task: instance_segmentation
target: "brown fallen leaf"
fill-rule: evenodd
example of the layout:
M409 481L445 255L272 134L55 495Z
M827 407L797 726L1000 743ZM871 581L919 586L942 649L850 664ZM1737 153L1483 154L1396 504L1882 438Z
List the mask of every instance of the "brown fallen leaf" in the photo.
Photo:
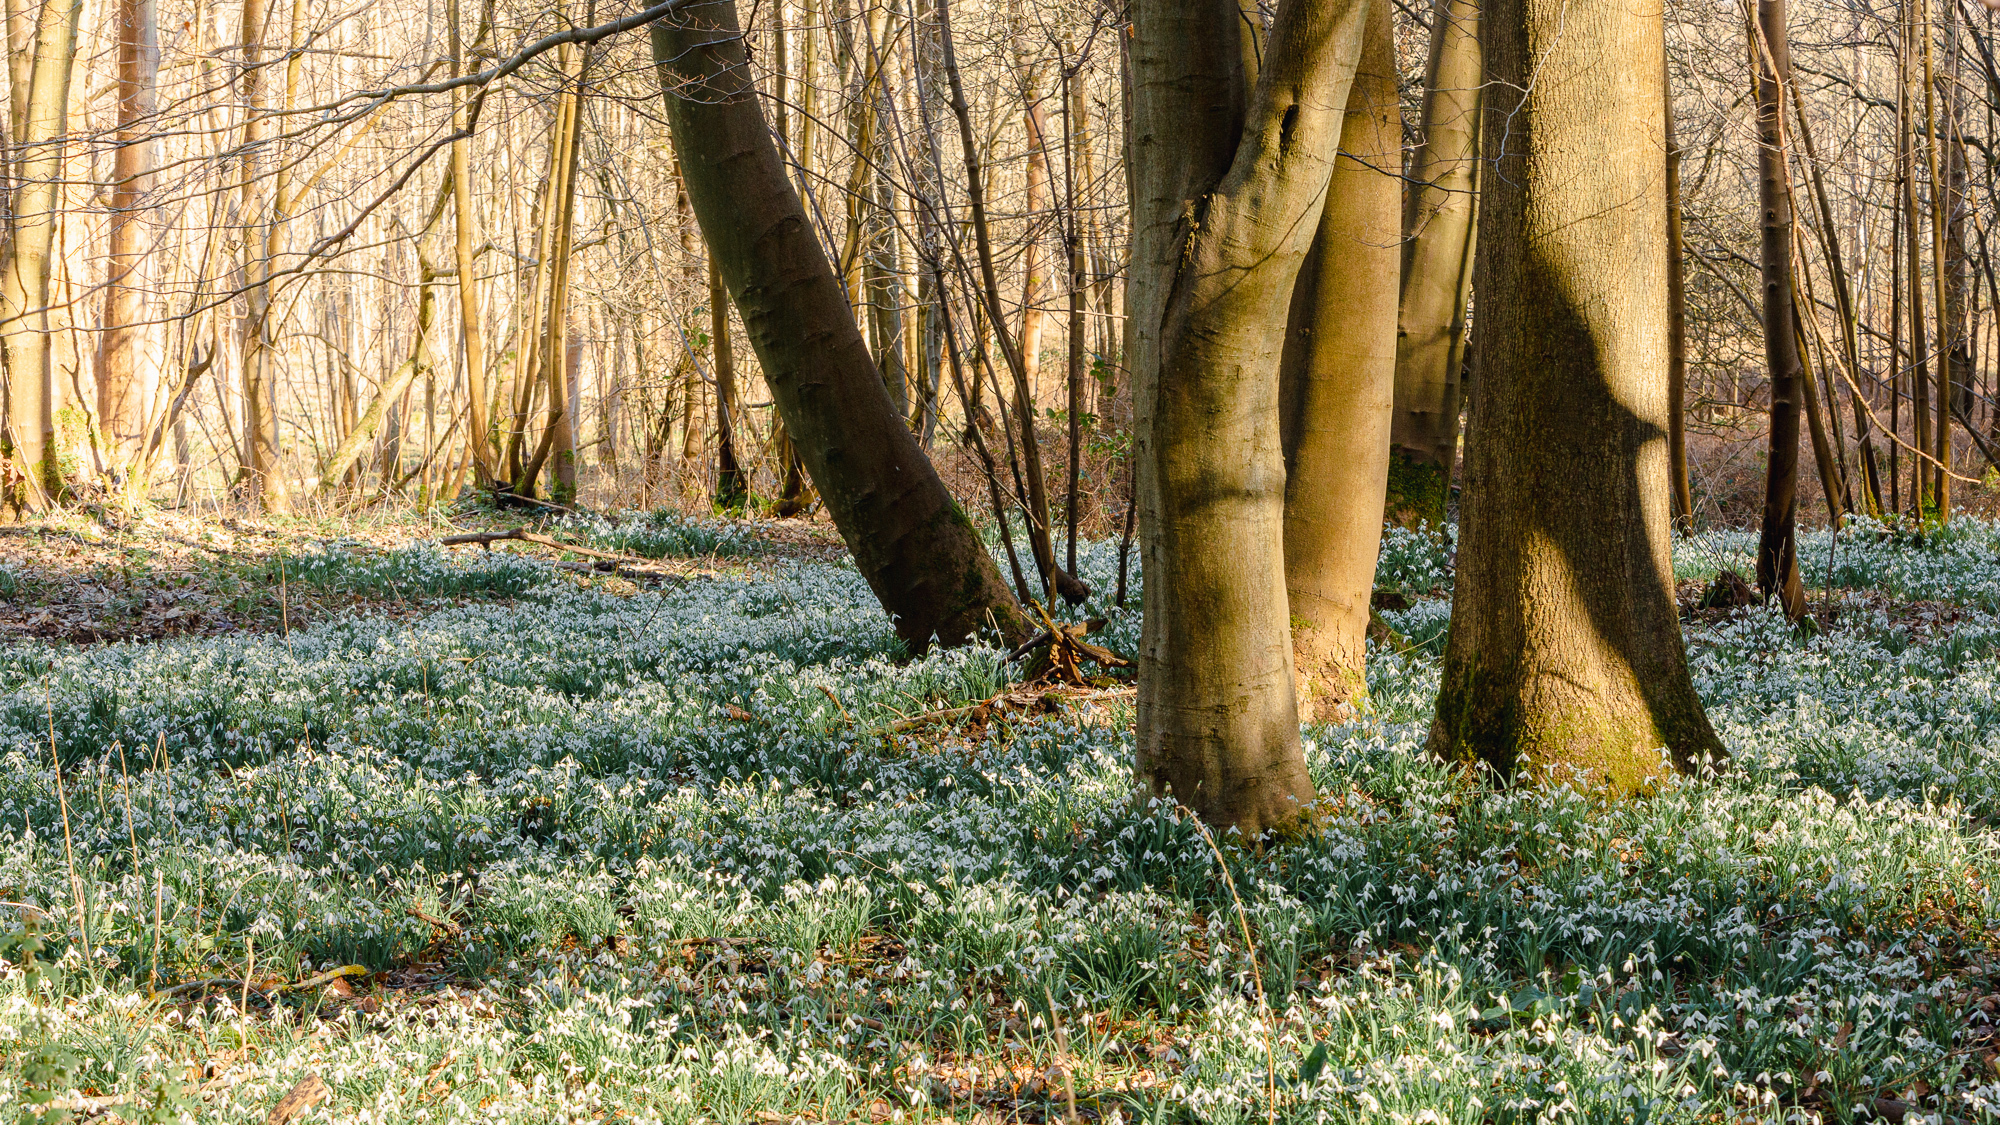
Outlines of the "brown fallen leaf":
M266 1125L286 1125L291 1119L311 1106L331 1097L331 1090L317 1074L309 1074L273 1107L266 1119Z

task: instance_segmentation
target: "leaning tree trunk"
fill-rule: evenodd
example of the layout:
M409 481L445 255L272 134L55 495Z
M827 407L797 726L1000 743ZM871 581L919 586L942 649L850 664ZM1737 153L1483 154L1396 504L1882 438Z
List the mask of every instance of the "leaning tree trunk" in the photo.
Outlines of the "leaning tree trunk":
M1281 0L1248 104L1236 101L1244 66L1234 5L1197 10L1175 0L1139 0L1134 5L1131 149L1135 240L1130 291L1144 561L1144 620L1139 673L1137 768L1143 779L1210 822L1253 836L1293 821L1315 794L1301 752L1284 558L1285 472L1279 432L1278 370L1292 290L1313 236L1332 165L1371 0Z
M430 336L436 315L435 283L437 275L425 246L432 234L428 229L418 233L419 280L416 323L410 354L383 383L376 396L318 468L320 493L335 492L386 421L395 426L393 411L418 376L431 370ZM398 456L385 454L384 492L395 484Z
M1387 516L1399 523L1444 525L1451 477L1457 460L1464 331L1476 234L1478 167L1478 128L1483 77L1477 0L1434 0L1432 38L1422 110L1423 138L1411 161L1412 186L1406 204L1389 483L1385 506Z
M97 418L110 454L125 476L130 495L143 495L145 483L130 476L145 439L157 366L147 351L147 278L150 256L144 206L152 185L152 146L149 120L155 107L159 54L155 0L120 0L117 19L118 146L115 150L106 267L104 318L97 359Z
M1401 131L1390 5L1371 3L1359 62L1347 101L1346 118L1316 237L1295 285L1280 372L1280 421L1285 460L1284 554L1300 712L1309 722L1342 720L1367 707L1366 643L1389 464L1389 441L1396 371L1401 189L1399 178Z
M25 93L16 93L13 117L19 154L14 169L13 207L4 251L0 251L0 357L5 363L9 434L14 462L23 479L21 494L8 502L38 511L56 500L63 490L55 417L58 394L49 353L48 309L53 248L64 163L62 140L66 131L68 99L82 0L50 0L42 6L36 25L33 76Z
M1789 618L1800 618L1806 608L1799 572L1796 519L1801 406L1806 383L1799 345L1791 268L1793 220L1786 177L1783 105L1789 73L1784 0L1759 0L1753 54L1757 61L1756 105L1759 136L1758 160L1764 343L1771 390L1766 489L1757 562L1758 583L1766 598L1777 597Z
M1011 638L1025 634L1025 620L965 514L958 508L893 406L832 270L770 137L755 98L733 0L703 0L652 25L653 52L685 188L781 414L810 476L867 581L912 650L921 651L933 640L955 645L990 627Z
M1662 192L1663 33L1660 9L1620 4L1578 6L1565 0L1486 0L1483 42L1492 97L1485 109L1486 150L1499 154L1484 185L1477 287L1481 297L1480 338L1452 619L1430 747L1452 762L1485 763L1504 777L1563 777L1570 766L1586 769L1613 791L1635 791L1665 771L1660 748L1683 770L1721 749L1690 681L1674 598L1667 449L1665 200Z

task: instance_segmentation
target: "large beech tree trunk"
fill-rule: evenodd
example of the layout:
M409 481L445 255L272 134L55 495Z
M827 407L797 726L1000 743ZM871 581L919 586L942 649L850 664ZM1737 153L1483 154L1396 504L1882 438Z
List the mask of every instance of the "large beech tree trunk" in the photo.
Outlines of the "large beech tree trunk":
M1806 380L1799 343L1791 267L1793 220L1785 166L1784 89L1789 77L1784 0L1759 0L1753 54L1757 61L1756 90L1761 248L1762 314L1771 399L1766 489L1757 561L1758 583L1766 598L1778 597L1788 617L1797 619L1806 609L1798 565L1796 518L1801 409Z
M1280 0L1255 85L1243 90L1242 16L1229 0L1139 0L1133 6L1131 139L1135 248L1130 289L1144 572L1144 623L1139 665L1137 765L1141 777L1212 824L1237 827L1247 837L1292 822L1315 794L1301 752L1284 558L1285 470L1279 438L1278 371L1292 291L1322 209L1371 0Z
M1026 622L965 514L956 506L904 420L898 415L771 139L755 97L733 0L709 0L683 8L652 26L652 47L686 191L781 414L809 474L867 581L913 651L925 650L933 638L954 645L991 626L1010 638L1025 636Z
M1387 517L1400 523L1444 525L1451 477L1457 461L1465 326L1476 235L1479 121L1483 75L1477 0L1434 0L1432 36L1422 108L1423 138L1411 161L1412 184L1406 204L1389 480L1385 505Z
M1562 777L1565 767L1584 767L1615 792L1635 791L1663 772L1659 747L1683 770L1720 748L1690 681L1674 598L1670 545L1666 364L1666 210L1663 192L1663 32L1660 7L1624 4L1576 5L1565 0L1486 0L1482 38L1492 95L1485 109L1485 151L1498 154L1483 187L1478 273L1480 335L1452 621L1430 746L1450 761L1487 763L1505 777Z
M1343 719L1368 706L1365 659L1375 567L1383 523L1382 498L1389 472L1389 437L1396 371L1401 185L1397 175L1402 140L1390 5L1373 2L1367 17L1364 43L1347 102L1346 118L1315 241L1295 284L1280 374L1281 428L1286 468L1284 551L1300 711L1309 722Z

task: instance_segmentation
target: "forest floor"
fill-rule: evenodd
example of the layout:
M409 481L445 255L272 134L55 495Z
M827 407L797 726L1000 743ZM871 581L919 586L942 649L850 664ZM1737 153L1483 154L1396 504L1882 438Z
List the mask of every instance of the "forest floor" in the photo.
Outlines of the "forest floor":
M1310 767L1325 802L1312 833L1261 849L1211 839L1179 810L1133 797L1130 688L1025 686L1003 651L977 647L909 659L828 531L647 514L537 521L538 533L645 562L616 562L520 542L444 548L438 536L513 526L490 518L345 524L142 520L115 527L72 515L0 539L0 1120L292 1122L1267 1121L1968 1121L2000 1118L2000 836L2000 526L1968 520L1926 537L1864 531L1804 537L1817 625L1799 630L1761 609L1697 609L1698 591L1720 568L1748 569L1753 536L1715 531L1676 544L1694 675L1732 757L1723 772L1613 806L1560 786L1498 790L1421 754L1448 616L1451 539L1398 531L1385 542L1380 582L1394 639L1371 652L1372 716L1308 731ZM1116 542L1079 552L1107 648L1131 653L1138 614L1111 604Z

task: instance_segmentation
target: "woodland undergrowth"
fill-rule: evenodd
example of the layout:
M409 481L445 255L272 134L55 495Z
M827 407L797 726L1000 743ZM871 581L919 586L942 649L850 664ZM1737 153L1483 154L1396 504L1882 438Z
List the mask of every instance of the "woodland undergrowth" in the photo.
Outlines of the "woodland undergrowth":
M1322 803L1308 832L1260 847L1210 839L1174 807L1133 796L1129 689L1066 689L1014 710L968 708L1020 686L1004 651L975 647L909 659L851 567L760 556L754 526L693 529L664 518L565 528L571 540L658 557L729 554L741 565L640 585L564 570L524 553L321 546L288 562L286 589L398 589L405 613L355 606L274 630L85 645L26 639L0 655L0 1119L260 1122L310 1074L329 1092L292 1121L1258 1121L1411 1122L1991 1120L2000 1117L1995 816L2000 813L2000 526L1966 520L1922 536L1871 526L1805 536L1801 553L1817 612L1807 628L1762 610L1696 611L1694 593L1721 568L1747 570L1755 536L1712 532L1677 543L1694 677L1732 757L1719 772L1623 805L1602 805L1582 785L1507 789L1444 769L1421 753L1449 616L1451 536L1395 530L1384 544L1380 599L1393 636L1371 652L1372 716L1305 732ZM1116 542L1078 551L1105 646L1131 654L1138 614L1115 606Z

